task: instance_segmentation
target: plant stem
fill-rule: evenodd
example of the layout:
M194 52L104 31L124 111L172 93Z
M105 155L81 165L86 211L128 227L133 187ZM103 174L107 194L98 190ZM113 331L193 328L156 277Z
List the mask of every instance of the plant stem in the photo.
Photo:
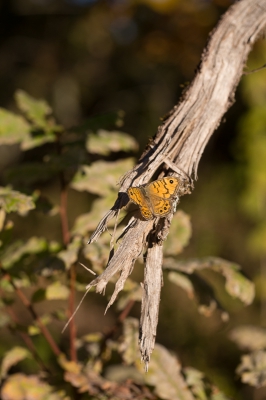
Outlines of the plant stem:
M42 369L50 374L52 374L52 373L45 364L39 355L32 340L30 336L24 332L23 331L15 330L10 326L9 327L9 328L11 332L16 334L17 335L19 334L22 339L26 345L33 355L36 361ZM11 307L6 307L6 310L13 322L18 325L20 323L14 311Z
M21 289L17 287L12 278L3 268L0 264L0 267L5 274L5 278L9 280L10 283L14 289L17 295L23 304L28 310L39 327L43 335L50 346L53 352L56 356L60 356L61 352L59 348L50 333L47 328L42 322L38 315L33 306L22 291L21 290Z
M67 211L67 203L68 199L67 186L68 186L63 172L60 172L59 176L60 182L60 215L62 232L63 242L66 248L70 241L70 234L68 222ZM74 312L75 308L75 294L76 272L76 267L74 263L70 268L69 274L70 284L70 292L68 306L68 318L70 318ZM69 326L70 328L70 357L72 361L77 361L77 357L75 345L76 339L76 329L75 318L71 319ZM58 135L57 142L57 149L59 156L62 152L62 149L60 141L60 137Z

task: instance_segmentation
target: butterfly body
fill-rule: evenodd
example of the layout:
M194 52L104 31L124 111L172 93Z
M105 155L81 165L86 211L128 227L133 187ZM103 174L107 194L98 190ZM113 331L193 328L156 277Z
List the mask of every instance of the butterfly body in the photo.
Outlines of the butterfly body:
M139 206L142 215L145 219L149 220L155 217L164 217L168 215L172 210L174 201L176 197L180 185L180 181L176 178L171 176L149 183L149 184L137 187L130 187L127 192L130 200Z

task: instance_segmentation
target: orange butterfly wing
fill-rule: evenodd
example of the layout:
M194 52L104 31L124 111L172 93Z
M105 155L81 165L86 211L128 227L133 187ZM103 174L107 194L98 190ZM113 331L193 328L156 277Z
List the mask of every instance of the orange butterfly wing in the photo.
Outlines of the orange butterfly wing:
M142 215L145 219L149 220L153 218L153 216L149 202L150 201L146 198L144 189L141 187L130 187L127 191L127 193L131 201L138 205L140 209Z
M148 197L149 197L153 213L154 216L158 216L163 217L169 214L172 210L173 203L172 199L176 194L179 188L180 182L177 178L173 177L165 177L165 178L151 182L145 189Z

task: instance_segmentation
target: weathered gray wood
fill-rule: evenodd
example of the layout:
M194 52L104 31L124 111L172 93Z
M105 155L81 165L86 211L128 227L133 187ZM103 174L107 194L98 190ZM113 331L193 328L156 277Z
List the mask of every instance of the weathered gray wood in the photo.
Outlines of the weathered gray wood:
M266 0L241 0L230 7L211 34L209 42L204 51L195 78L184 94L179 104L173 109L160 127L154 140L147 148L141 157L137 165L122 178L119 197L115 204L102 220L91 237L89 243L94 242L107 227L107 222L128 201L126 193L128 187L147 183L160 167L164 167L163 172L181 170L190 176L196 178L199 161L207 143L213 133L218 126L224 114L234 101L235 90L243 73L243 69L248 55L256 39L264 32L266 25ZM157 219L150 221L144 221L139 214L133 218L117 251L112 258L103 274L94 280L88 287L96 285L98 291L102 291L111 277L118 271L124 271L121 276L111 300L113 302L117 294L122 288L126 278L132 270L135 261L149 241L148 258L146 268L143 300L142 305L140 346L143 359L147 365L154 343L157 323L160 292L159 284L157 290L153 290L153 278L158 282L162 259L161 254L161 245L168 232L172 216L166 218L164 223ZM150 233L155 230L157 235L153 235L153 246L150 246ZM151 306L153 295L156 306ZM154 267L154 277L150 272Z

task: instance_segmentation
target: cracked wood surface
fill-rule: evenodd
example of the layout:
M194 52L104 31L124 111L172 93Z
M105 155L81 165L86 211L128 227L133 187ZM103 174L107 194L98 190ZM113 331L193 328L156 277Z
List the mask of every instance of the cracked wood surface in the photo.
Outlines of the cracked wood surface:
M231 6L221 19L211 34L207 45L204 51L194 79L183 95L178 105L175 106L158 130L153 142L148 145L135 168L128 172L121 180L121 185L117 201L100 222L88 243L95 242L107 227L108 221L116 215L119 209L127 205L128 201L126 190L131 186L145 184L156 174L161 173L160 177L168 171L175 171L180 177L180 170L185 172L188 176L196 178L199 161L207 143L227 110L233 104L235 90L241 78L247 57L259 35L263 35L266 25L266 0L242 0ZM87 288L95 286L98 292L104 291L106 284L115 273L121 272L108 307L114 302L118 292L122 290L126 279L132 270L136 259L147 245L148 247L143 288L142 312L140 330L140 345L142 358L147 367L155 340L161 286L162 266L162 243L169 231L172 215L162 219L157 218L151 221L143 220L139 212L129 222L120 246L109 261L105 271L90 283Z

